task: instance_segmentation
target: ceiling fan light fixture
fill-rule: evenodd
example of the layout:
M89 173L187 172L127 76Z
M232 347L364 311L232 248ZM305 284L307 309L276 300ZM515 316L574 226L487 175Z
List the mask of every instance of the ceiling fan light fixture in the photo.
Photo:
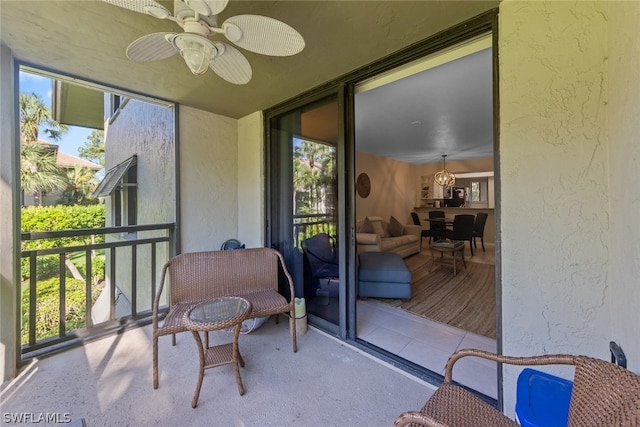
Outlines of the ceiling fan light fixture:
M178 49L186 64L194 75L200 75L205 73L209 66L211 59L215 57L218 53L214 43L204 37L193 34L184 33L175 35L171 39L171 43Z
M455 175L447 170L445 166L445 159L447 155L442 155L443 159L443 170L437 172L434 176L434 182L438 185L444 187L444 188L454 186L456 179Z

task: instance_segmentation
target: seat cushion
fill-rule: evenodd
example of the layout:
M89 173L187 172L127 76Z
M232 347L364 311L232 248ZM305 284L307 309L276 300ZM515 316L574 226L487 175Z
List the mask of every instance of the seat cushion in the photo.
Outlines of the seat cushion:
M245 298L252 304L252 310L249 316L251 318L264 316L281 313L286 313L290 311L290 305L285 298L285 297L273 290L262 291L242 294L237 296Z
M358 275L359 281L372 282L403 283L410 283L412 276L410 271L402 258L398 254L385 252L364 252L359 255L359 271Z
M389 252L394 251L394 249L398 248L405 245L410 245L414 244L418 246L419 238L420 237L410 234L394 237L386 237L380 240L381 250Z
M441 384L437 390L429 399L420 412L427 414L437 420L443 425L458 426L484 426L507 427L516 427L518 424L493 407L488 404L461 387L446 382Z

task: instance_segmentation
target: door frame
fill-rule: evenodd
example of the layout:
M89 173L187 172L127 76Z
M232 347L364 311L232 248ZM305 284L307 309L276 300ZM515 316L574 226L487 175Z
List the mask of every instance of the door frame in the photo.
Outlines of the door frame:
M456 25L318 87L264 111L266 191L267 211L265 241L270 244L270 203L272 195L270 145L270 120L276 115L312 102L330 93L338 93L340 120L338 175L338 227L340 238L340 268L341 280L346 280L345 299L341 295L340 324L337 337L372 355L430 383L438 386L444 378L440 375L420 368L411 363L368 344L356 337L356 302L357 297L356 280L355 209L355 130L354 97L356 84L418 59L437 53L479 36L492 34L493 90L493 129L495 192L495 214L496 232L495 239L496 261L496 330L497 352L502 354L501 255L500 220L500 193L499 123L498 12L496 8ZM498 394L497 405L501 409L503 399L501 370L497 371Z

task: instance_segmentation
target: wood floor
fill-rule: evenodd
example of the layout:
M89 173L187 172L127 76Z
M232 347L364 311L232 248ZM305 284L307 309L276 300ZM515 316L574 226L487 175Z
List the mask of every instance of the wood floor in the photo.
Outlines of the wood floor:
M422 253L404 259L406 264L412 272L411 289L411 299L399 299L381 298L379 301L414 314L490 338L496 339L496 314L495 265L473 262L459 263L459 268L454 276L452 265L434 264L432 256ZM451 258L451 254L445 254L443 259ZM440 255L436 254L436 259L440 260Z

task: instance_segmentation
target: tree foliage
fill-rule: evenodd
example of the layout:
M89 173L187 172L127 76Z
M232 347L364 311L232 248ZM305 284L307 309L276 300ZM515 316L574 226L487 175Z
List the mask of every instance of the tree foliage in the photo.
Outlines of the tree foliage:
M104 167L105 165L105 153L104 130L94 130L87 138L83 147L78 148L79 157L83 158L98 164Z
M303 140L294 149L294 169L293 174L294 196L294 214L312 214L331 213L335 209L334 188L336 178L335 159L335 147L330 145L317 142Z
M21 190L29 194L37 195L41 192L51 192L64 189L66 185L66 178L62 169L58 166L57 161L56 152L49 147L36 142L23 142L21 146L20 173L21 177Z
M21 182L21 188L23 192L33 194L37 205L39 202L39 195L43 192L51 192L64 189L67 181L62 170L58 166L57 161L56 150L38 142L39 133L44 131L52 140L59 140L68 128L54 120L49 109L44 103L40 96L35 93L20 93L20 112L21 160L20 164Z
M95 171L89 168L76 166L72 169L67 169L66 180L66 187L60 202L65 205L83 205L98 204L100 199L90 196L99 183L95 175Z
M35 93L28 93L24 92L20 94L20 111L21 139L25 142L34 142L38 140L40 131L46 133L49 137L55 141L60 140L62 136L68 130L67 126L59 123L53 119L50 110L39 95Z

